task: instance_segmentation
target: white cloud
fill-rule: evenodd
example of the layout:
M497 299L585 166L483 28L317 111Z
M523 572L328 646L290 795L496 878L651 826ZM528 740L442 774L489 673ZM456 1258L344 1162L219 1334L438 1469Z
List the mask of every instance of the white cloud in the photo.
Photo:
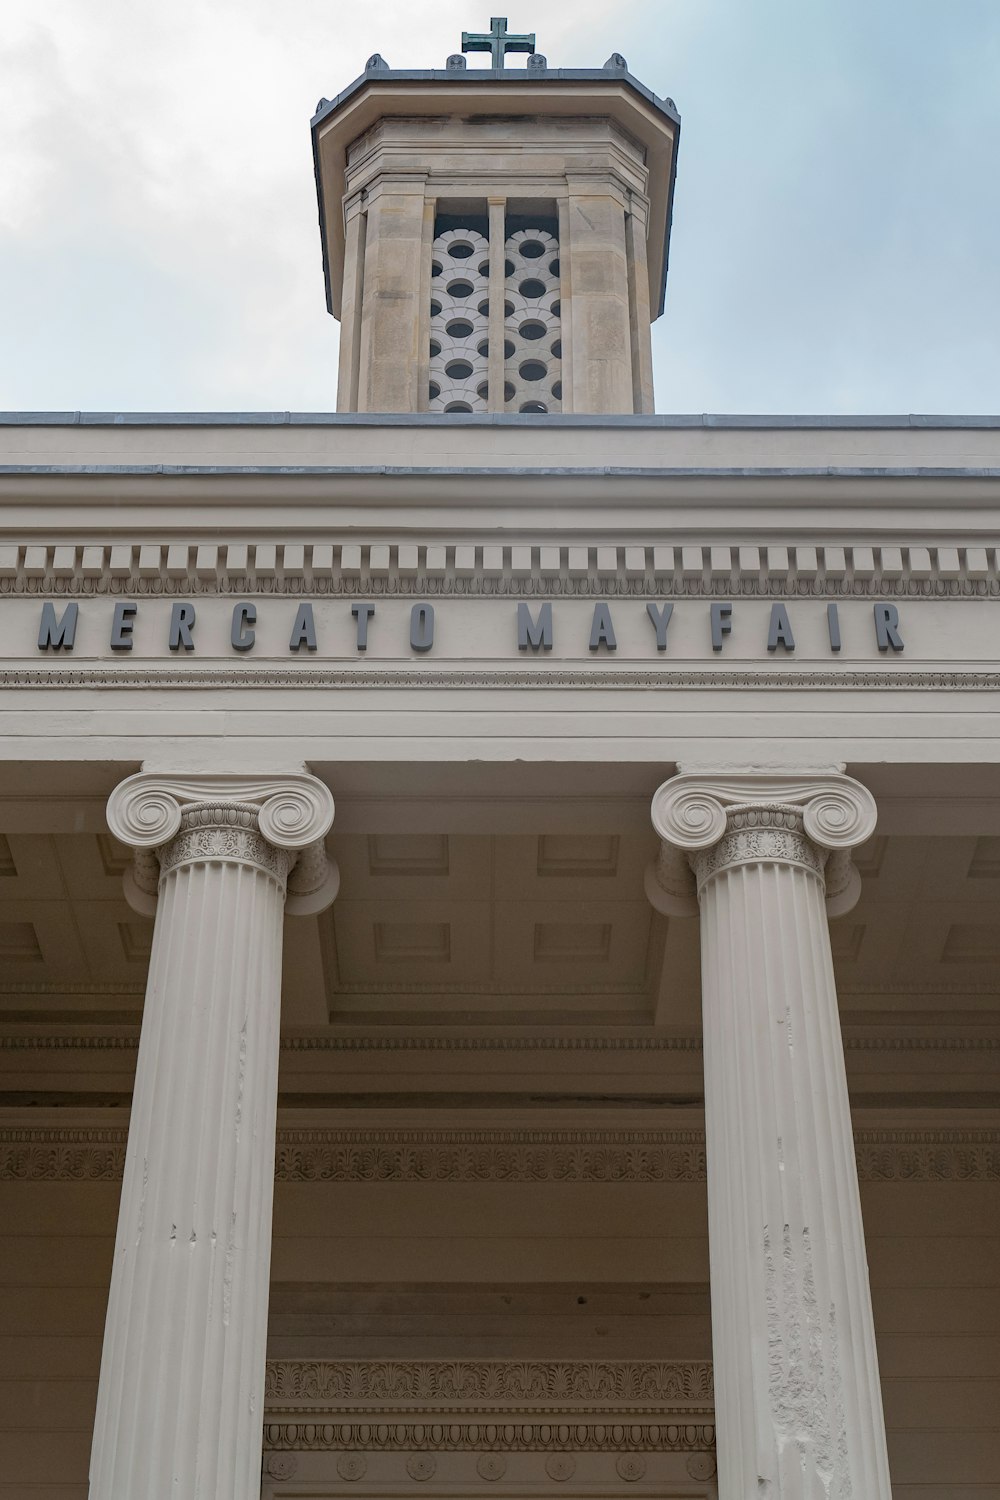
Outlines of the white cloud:
M0 253L22 310L0 334L0 401L20 406L159 405L236 406L270 396L270 404L330 407L335 395L336 327L325 313L308 122L318 97L334 95L360 73L368 55L379 50L397 67L441 66L462 32L484 23L465 6L420 0L355 7L308 0L277 6L270 0L48 0L6 0L0 69L14 83L0 95ZM588 27L602 16L598 1L536 3L530 22L559 61L579 61ZM126 339L137 318L146 337Z
M684 119L667 314L653 333L659 404L671 410L996 409L1000 404L1000 288L994 266L1000 211L992 183L1000 150L1000 11L993 0L942 10L936 0L910 0L904 33L891 12L862 0L805 8L799 0L633 0L610 10L605 0L534 0L509 14L511 29L531 28L553 66L598 66L617 49L649 87L677 98ZM449 0L379 0L362 7L296 0L4 0L0 53L0 234L0 406L19 408L331 408L335 400L337 325L325 313L308 124L316 100L346 87L376 50L395 67L440 67L465 30L488 26L488 10Z

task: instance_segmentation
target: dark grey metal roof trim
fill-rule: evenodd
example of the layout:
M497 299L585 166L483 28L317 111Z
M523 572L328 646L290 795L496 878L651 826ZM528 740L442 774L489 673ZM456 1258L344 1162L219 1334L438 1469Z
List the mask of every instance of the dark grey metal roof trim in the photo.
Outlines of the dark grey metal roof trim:
M625 68L602 67L587 69L548 68L537 73L519 68L498 69L477 67L463 70L432 69L428 70L384 69L378 68L368 69L354 80L332 100L327 100L309 122L313 128L333 113L370 81L387 82L444 83L461 86L472 86L481 81L536 85L551 82L592 82L610 79L623 80L656 109L676 124L680 125L680 115L672 99L659 97Z
M747 467L685 466L672 467L638 466L528 466L494 467L479 466L331 465L41 464L0 464L0 475L134 476L272 476L335 477L362 476L404 477L413 479L468 477L505 479L558 477L628 479L810 478L889 479L1000 479L1000 467L910 466L860 467L831 465L827 466Z
M663 267L657 317L664 313L680 137L681 119L673 100L659 97L625 68L602 67L591 69L572 69L550 68L536 74L523 69L412 70L367 69L332 100L327 100L311 119L310 123L327 311L333 313L333 301L324 223L325 211L318 147L317 127L370 81L456 85L469 87L486 80L492 83L530 84L591 82L612 79L624 82L656 110L669 119L676 127L668 190Z
M365 427L568 428L642 430L677 430L702 428L724 430L1000 430L1000 415L953 414L817 415L721 414L710 413L635 415L561 414L479 414L429 413L395 414L273 411L193 412L0 411L0 426L17 427L81 426L96 427L264 427L287 426L344 428Z

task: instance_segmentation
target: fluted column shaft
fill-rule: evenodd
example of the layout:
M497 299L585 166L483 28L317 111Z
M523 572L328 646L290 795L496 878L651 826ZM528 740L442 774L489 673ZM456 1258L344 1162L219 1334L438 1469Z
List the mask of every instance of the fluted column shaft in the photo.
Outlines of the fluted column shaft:
M866 837L875 823L869 795L845 777L835 780L850 796L839 812L828 782L823 806L816 810L797 786L788 800L736 801L749 790L740 784L712 807L711 783L705 777L700 809L688 780L688 807L666 812L676 843L688 849L700 907L712 1316L720 1500L890 1500L891 1493L852 1130L827 918L825 874L829 860L842 881L845 861L829 852Z
M218 796L167 806L165 825L178 830L156 847L159 866L158 901L134 1093L105 1336L91 1467L91 1500L248 1500L259 1495L278 1068L282 931L287 881L303 833L276 828L283 847L271 840L282 812L259 801ZM332 801L318 782L306 833L323 832L332 817ZM142 815L113 801L109 820L118 834L134 835ZM296 808L285 799L285 823L295 823ZM163 801L149 812L147 821L162 821Z

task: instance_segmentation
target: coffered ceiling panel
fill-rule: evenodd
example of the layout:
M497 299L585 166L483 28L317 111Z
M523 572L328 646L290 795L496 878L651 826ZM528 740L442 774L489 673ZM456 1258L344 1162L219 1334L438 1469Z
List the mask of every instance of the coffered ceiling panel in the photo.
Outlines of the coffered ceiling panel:
M643 870L651 853L652 837L568 833L540 835L392 834L341 836L332 841L342 874L341 894L328 919L335 963L327 966L331 1015L378 1010L429 1016L441 1005L446 1013L543 1015L627 1011L646 1015L655 978L650 964L650 933L658 922L643 892Z
M83 976L89 977L89 968L76 913L69 908L65 898L60 895L54 899L36 900L0 899L0 969L6 981L62 980L71 982Z
M319 918L287 919L282 1015L289 1028L349 1023L537 1025L650 1025L687 1032L699 1027L698 921L656 916L643 893L643 872L656 847L652 833L614 832L477 833L387 831L344 833L330 839L343 879L335 906ZM894 1013L988 1016L1000 1010L1000 836L911 837L878 835L858 852L863 891L855 910L830 928L842 1008L851 1016ZM140 1014L153 924L126 906L120 881L130 856L104 832L38 834L10 831L0 837L0 1015L93 1020Z
M478 838L439 834L377 834L365 836L340 836L331 841L341 872L341 897L346 900L405 901L446 897L453 901L486 900L490 898L492 875L492 841L487 837Z
M496 839L495 878L497 896L518 899L532 896L544 901L594 901L637 900L641 895L644 868L653 851L648 839L613 835L612 834L513 836Z
M651 911L637 902L592 899L540 900L530 898L520 901L497 901L495 908L496 937L493 976L498 987L532 985L542 990L576 984L587 990L616 988L623 985L647 986L646 960Z
M487 901L452 900L441 896L435 900L417 899L347 900L336 908L335 921L340 982L343 987L372 982L414 986L463 983L482 984L490 977L491 907Z

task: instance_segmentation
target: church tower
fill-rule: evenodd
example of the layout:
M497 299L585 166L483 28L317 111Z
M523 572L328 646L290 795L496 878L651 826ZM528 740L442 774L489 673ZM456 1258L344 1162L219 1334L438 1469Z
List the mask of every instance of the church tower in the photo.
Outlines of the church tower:
M443 70L392 70L378 54L369 59L363 74L333 101L320 100L312 130L328 308L342 322L337 410L372 413L652 413L653 408L650 326L662 311L680 119L671 100L658 98L633 77L619 53L595 69L553 69L535 48L535 34L510 34L505 17L494 17L488 33L467 33ZM489 51L491 67L467 69L466 52ZM529 53L523 69L505 66L510 52Z

